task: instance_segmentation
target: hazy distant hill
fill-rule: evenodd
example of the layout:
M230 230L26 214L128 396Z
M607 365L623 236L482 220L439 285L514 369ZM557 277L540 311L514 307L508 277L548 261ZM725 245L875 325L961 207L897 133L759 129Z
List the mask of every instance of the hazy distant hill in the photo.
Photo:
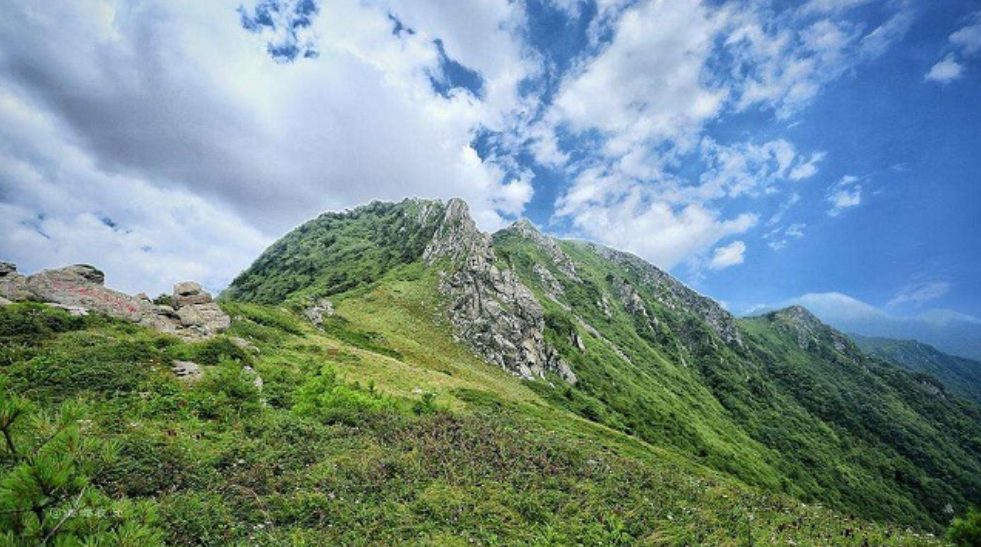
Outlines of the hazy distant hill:
M942 381L950 393L981 403L981 362L946 354L929 345L912 340L899 340L884 338L865 337L851 334L857 345L869 354L880 357L913 372L928 374Z
M935 310L914 316L894 316L864 302L840 293L815 293L796 298L784 305L796 304L804 306L821 319L841 331L865 336L918 341L935 347L946 353L970 359L981 360L981 320L950 310Z

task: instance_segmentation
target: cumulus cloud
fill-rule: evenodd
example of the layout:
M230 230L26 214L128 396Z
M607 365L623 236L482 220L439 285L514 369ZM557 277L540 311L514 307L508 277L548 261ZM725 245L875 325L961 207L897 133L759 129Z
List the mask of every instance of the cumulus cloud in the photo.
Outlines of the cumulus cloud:
M29 105L8 94L0 93L0 141L7 146L0 147L0 197L0 256L16 261L21 271L29 273L42 268L77 263L90 263L105 269L109 286L133 293L144 291L152 295L170 291L174 283L194 278L212 290L220 289L272 240L259 232L228 208L178 188L160 188L144 180L104 173L81 148L64 140L65 127L52 117L37 116Z
M709 263L709 268L715 270L721 270L744 262L744 254L747 247L743 241L735 241L728 245L715 248L711 259Z
M829 188L826 201L831 204L831 208L826 212L830 216L838 216L847 209L855 207L861 204L862 200L862 186L858 177L847 175Z
M977 11L969 18L972 22L952 33L948 39L948 47L949 51L942 60L933 65L924 78L925 80L945 84L958 79L962 76L965 69L965 62L981 54L981 11Z
M572 182L557 203L557 215L569 218L587 235L613 245L620 241L649 239L650 235L642 231L658 223L643 222L644 216L662 219L693 206L714 224L713 233L721 233L736 218L755 220L737 224L748 231L760 214L749 207L741 216L720 214L722 200L797 193L789 183L814 178L825 155L818 151L799 152L789 140L723 142L705 137L707 125L729 112L741 112L757 108L787 119L810 103L824 85L880 53L872 50L887 47L902 37L911 13L906 2L897 2L882 24L870 29L848 18L848 12L863 1L815 1L803 7L775 11L692 0L609 2L600 7L592 32L599 54L582 60L564 77L554 101L529 140L538 161L569 174ZM586 226L585 219L628 218L622 229L638 226L632 235ZM663 266L680 263L677 253L658 246L638 254ZM685 251L689 257L707 252L719 238L690 237ZM569 150L560 144L570 136L586 139L590 146ZM860 200L860 188L853 188L838 198L836 207L849 207L848 198ZM693 164L701 174L692 177ZM596 37L609 36L606 44Z
M51 266L84 256L107 269L110 280L144 275L133 264L166 264L182 277L192 276L196 269L176 267L181 241L187 264L211 263L215 269L200 273L219 288L252 259L265 242L324 210L342 209L374 199L398 199L408 196L467 199L481 227L494 230L521 213L533 194L528 178L476 153L470 143L477 127L505 128L525 109L516 84L535 70L516 30L524 10L519 4L487 1L439 7L432 3L344 0L318 4L302 1L262 1L248 9L235 2L150 1L137 3L97 0L42 5L25 0L8 4L0 24L0 92L7 116L0 145L4 172L0 179L0 201L6 209L2 254L29 267ZM480 74L485 88L482 100L459 88L440 95L431 81L448 58ZM146 291L166 289L162 274L148 277ZM414 32L394 33L393 15L402 17ZM93 220L105 213L125 231L115 231ZM202 222L173 220L182 215L197 219L211 218L222 227L210 229ZM277 64L294 46L297 63ZM45 150L71 151L64 157Z
M568 217L576 228L587 237L634 253L663 268L669 269L700 250L708 248L727 236L743 233L755 225L759 217L748 213L728 218L721 217L717 212L695 203L676 207L662 201L654 201L647 197L645 187L638 184L623 185L615 180L600 176L592 179L581 179L575 190L560 201L558 215Z
M942 83L946 83L959 78L962 76L963 66L956 61L952 53L931 67L930 71L923 77L927 80Z
M711 10L697 0L673 0L666 2L642 2L622 14L616 25L614 38L606 48L563 82L550 115L576 131L598 130L607 137L604 145L607 156L617 157L639 147L655 145L668 141L680 146L695 144L691 138L704 122L719 114L726 92L710 85L703 79L703 67L712 51L714 35L725 25L725 14Z

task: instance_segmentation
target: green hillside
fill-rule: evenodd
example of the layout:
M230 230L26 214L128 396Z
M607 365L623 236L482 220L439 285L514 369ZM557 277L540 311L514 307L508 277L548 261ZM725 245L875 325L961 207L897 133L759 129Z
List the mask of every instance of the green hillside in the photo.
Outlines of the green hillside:
M869 354L886 360L914 373L924 374L941 381L946 392L981 404L981 362L944 353L929 345L912 340L897 340L893 339L850 335L861 349ZM923 382L931 382L931 378L923 378Z
M934 535L981 497L981 410L959 398L940 397L921 378L866 354L799 307L738 321L721 307L636 257L591 244L553 240L523 221L490 237L477 231L463 204L411 200L318 217L271 246L221 297L221 305L232 318L229 332L195 344L95 313L81 318L32 302L0 307L0 429L4 436L0 473L0 545L35 545L50 533L64 541L96 537L120 545L944 545ZM173 360L191 360L203 368L199 381L176 377L169 366Z
M790 309L759 318L738 321L720 307L637 257L588 243L552 240L524 221L494 235L490 249L482 247L480 236L465 226L469 220L453 217L455 243L450 258L427 262L423 243L406 246L400 240L360 239L357 245L368 253L399 252L429 276L474 278L473 294L497 294L480 288L483 279L490 286L505 272L512 272L542 306L545 340L569 366L579 381L573 386L551 373L527 386L544 399L592 421L679 452L704 465L735 476L748 483L879 520L892 520L935 530L950 520L949 510L961 511L981 498L981 417L977 407L933 396L915 377L862 353L852 343L802 310ZM361 233L444 233L430 224L437 215L418 216L419 201L372 206L329 220ZM310 260L328 277L334 258L321 250L305 255L297 244L273 247L241 279L270 279L267 265ZM336 305L357 300L349 309L369 309L363 290L337 291L316 280L280 298L298 305L312 297L331 297ZM439 295L443 302L424 313L438 322L468 293L442 286L412 289ZM303 234L330 230L321 216L289 235L283 241L304 241ZM382 333L404 319L401 315L374 324ZM475 254L494 263L492 268L467 262ZM237 298L244 296L237 280L229 293ZM487 347L470 348L486 358Z

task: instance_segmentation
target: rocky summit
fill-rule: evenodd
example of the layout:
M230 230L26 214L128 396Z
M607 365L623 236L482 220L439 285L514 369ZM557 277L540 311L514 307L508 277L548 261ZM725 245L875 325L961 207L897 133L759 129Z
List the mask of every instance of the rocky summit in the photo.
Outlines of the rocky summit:
M105 274L91 265L74 265L62 268L41 271L29 276L19 275L15 264L0 261L0 304L24 301L34 301L63 309L74 315L83 315L94 312L130 321L156 330L190 340L206 339L225 331L230 326L230 319L212 299L211 295L195 282L178 283L171 298L173 305L155 304L144 294L133 296L105 287Z

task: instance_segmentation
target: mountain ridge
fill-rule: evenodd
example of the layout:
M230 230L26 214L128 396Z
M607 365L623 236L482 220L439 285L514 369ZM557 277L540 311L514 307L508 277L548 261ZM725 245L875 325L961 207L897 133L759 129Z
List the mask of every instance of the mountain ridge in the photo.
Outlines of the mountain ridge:
M301 309L314 299L328 298L344 310L367 304L373 291L386 290L387 278L410 275L405 289L439 296L425 319L449 327L455 339L485 361L531 381L528 385L548 401L595 422L677 450L747 482L810 500L823 500L874 518L892 518L925 525L942 521L946 506L960 507L981 496L981 422L976 408L939 398L909 374L859 351L846 337L800 307L740 320L716 303L635 256L592 243L551 238L523 219L490 235L479 231L462 201L439 202L408 200L395 204L372 204L344 214L322 215L283 237L238 278L223 298L259 301L275 293L277 303ZM841 481L842 468L854 479ZM947 432L960 429L969 433L951 436Z

